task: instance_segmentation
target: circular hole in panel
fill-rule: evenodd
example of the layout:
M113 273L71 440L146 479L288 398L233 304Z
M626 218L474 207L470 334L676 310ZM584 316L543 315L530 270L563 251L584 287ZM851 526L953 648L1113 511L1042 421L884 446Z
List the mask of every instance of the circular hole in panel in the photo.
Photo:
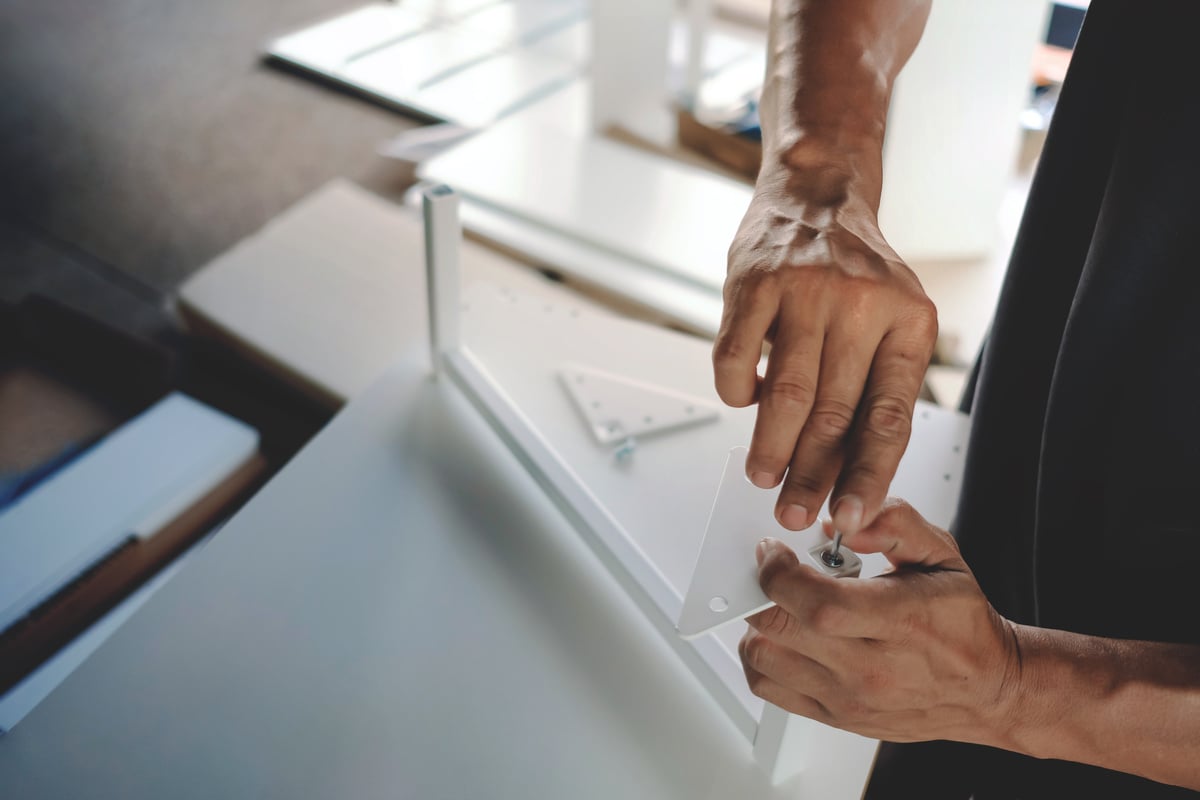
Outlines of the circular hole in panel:
M709 607L713 612L720 613L724 612L729 608L729 604L726 598L722 596L714 596L709 602Z
M957 445L956 444L953 448L953 452L957 454L961 452L961 446Z
M649 416L645 416L647 417L644 417L644 423L647 424L652 424L653 422L653 417Z
M951 477L953 477L948 473L944 475L944 480L947 482L951 481Z

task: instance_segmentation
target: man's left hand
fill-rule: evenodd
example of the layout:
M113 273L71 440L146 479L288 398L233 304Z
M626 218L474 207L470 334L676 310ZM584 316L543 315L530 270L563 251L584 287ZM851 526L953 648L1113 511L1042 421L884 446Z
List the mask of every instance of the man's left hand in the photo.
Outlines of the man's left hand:
M834 579L803 563L779 540L764 540L758 547L760 585L777 606L749 618L750 628L739 649L749 684L755 695L795 713L870 737L896 742L942 739L994 744L1002 740L1020 678L1020 654L1014 627L990 606L950 535L932 525L904 502L890 500L876 520L843 543L858 553L882 552L894 565L893 571L867 580Z

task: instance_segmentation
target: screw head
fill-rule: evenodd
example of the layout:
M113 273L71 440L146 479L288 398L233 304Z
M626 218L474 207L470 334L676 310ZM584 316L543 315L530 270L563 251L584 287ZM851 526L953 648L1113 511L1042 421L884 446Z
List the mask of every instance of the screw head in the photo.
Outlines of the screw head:
M844 558L840 552L831 548L821 552L821 559L824 564L831 568L840 568L844 563Z

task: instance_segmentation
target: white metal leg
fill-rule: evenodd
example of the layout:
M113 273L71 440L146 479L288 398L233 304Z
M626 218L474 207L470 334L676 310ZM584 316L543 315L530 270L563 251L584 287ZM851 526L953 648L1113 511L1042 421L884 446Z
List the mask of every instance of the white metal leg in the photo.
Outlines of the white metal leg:
M425 233L426 272L431 353L434 375L442 375L445 354L458 350L460 344L459 304L460 286L459 259L462 231L459 215L459 197L445 184L426 188L422 193Z

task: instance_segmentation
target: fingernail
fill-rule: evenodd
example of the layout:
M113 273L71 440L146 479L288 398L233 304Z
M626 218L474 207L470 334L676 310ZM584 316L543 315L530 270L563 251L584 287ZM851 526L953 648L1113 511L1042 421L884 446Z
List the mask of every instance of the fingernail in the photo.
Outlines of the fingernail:
M802 530L808 526L808 512L805 506L796 504L785 506L780 515L779 520L783 526L791 530Z
M768 538L763 538L758 543L755 550L756 560L759 566L763 564L769 552L774 548L775 540Z
M751 473L750 479L753 484L760 488L769 489L775 486L778 481L777 477L770 473L763 471Z
M858 497L851 495L846 495L839 500L833 514L834 523L837 529L847 534L856 533L861 527L863 516L863 504Z

